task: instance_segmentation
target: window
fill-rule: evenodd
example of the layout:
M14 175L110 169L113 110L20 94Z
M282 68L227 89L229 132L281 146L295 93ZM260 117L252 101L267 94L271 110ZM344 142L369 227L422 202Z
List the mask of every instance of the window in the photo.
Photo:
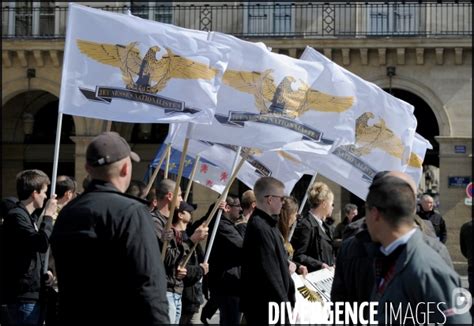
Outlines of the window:
M131 6L131 13L136 16L143 18L164 23L172 24L172 1L148 2L144 2L132 1Z
M368 33L374 35L416 35L419 31L419 17L418 12L419 8L416 3L412 4L382 3L384 4L371 4L368 10L369 17L368 18Z
M54 1L37 2L25 1L21 1L19 2L10 2L10 8L14 13L14 17L9 16L8 34L13 34L19 36L50 36L54 35L55 21Z
M264 2L258 3L249 1L247 9L246 20L247 20L245 33L251 35L262 35L269 34L276 35L274 34L286 35L290 34L294 31L293 6L287 2Z

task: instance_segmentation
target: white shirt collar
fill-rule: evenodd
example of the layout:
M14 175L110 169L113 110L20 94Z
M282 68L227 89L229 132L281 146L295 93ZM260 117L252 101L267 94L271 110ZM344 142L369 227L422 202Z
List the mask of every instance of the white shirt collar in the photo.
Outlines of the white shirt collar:
M314 218L317 222L320 227L323 228L323 222L320 218L315 215L310 211L309 212Z
M401 245L406 244L415 232L416 232L417 228L414 228L402 236L398 238L391 243L385 248L382 246L380 246L380 250L383 254L387 256L389 255L397 248Z

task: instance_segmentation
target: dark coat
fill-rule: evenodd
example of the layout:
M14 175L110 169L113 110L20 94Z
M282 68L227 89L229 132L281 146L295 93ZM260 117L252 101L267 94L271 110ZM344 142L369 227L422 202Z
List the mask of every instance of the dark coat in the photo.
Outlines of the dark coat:
M324 232L323 230L313 216L308 212L298 223L292 238L291 243L295 251L293 257L294 261L307 267L309 272L312 272L321 269L322 264L324 263L330 266L334 264L334 253L332 235L329 227L323 222Z
M424 220L429 220L432 224L434 228L436 235L442 243L446 243L447 239L447 231L445 222L442 216L438 213L433 210L428 212L424 212L422 208L418 213L419 216Z
M120 192L110 183L93 180L85 192L72 201L62 209L55 224L51 240L52 249L56 264L59 292L59 319L63 325L153 325L169 323L165 273L160 257L160 249L155 235L151 216L145 202Z
M286 302L295 303L295 290L293 281L290 276L288 258L281 235L277 225L277 217L270 216L261 210L257 208L253 213L248 222L243 245L242 281L241 309L244 313L248 325L259 325L268 324L268 302Z
M349 220L346 215L346 217L343 220L343 221L339 223L336 227L334 231L334 239L342 239L343 237L344 231L348 224L350 223Z
M184 287L182 295L182 309L183 313L195 313L199 311L200 305L204 302L203 297L202 288L202 284L203 283L199 282L204 275L204 270L199 264L203 262L204 258L204 254L200 244L196 248L196 249L190 258L187 267L187 274L184 280Z
M38 230L36 226L36 217L30 215L22 203L18 201L15 208L10 209L4 220L2 227L2 237L1 242L2 250L0 294L2 303L34 302L39 300L41 285L41 280L43 272L44 257L49 245L49 238L53 228L52 217L48 216L44 217Z
M243 237L238 231L232 221L222 215L216 234L212 249L209 258L208 286L212 294L235 296L239 296L241 287L240 279L241 273ZM214 226L214 219L210 225L211 230Z
M426 309L422 312L414 309L421 302L442 303L439 308L444 314L440 313L436 307L431 307L430 323L463 324L473 324L469 312L462 314L451 313L456 304L457 297L452 294L454 289L461 287L461 283L459 275L445 264L441 258L423 239L423 235L418 229L403 248L396 262L393 277L386 283L384 292L377 294L374 288L371 301L379 301L377 318L378 324L386 324L391 323L400 324L400 317L396 320L392 317L392 321L384 319L387 317L385 308L389 309L385 303L396 303L395 309L401 304L401 311L406 312L409 304L414 314L419 313L424 315L418 315L418 320L426 319ZM409 319L404 322L410 323Z
M472 219L471 221L464 223L461 228L460 233L460 245L461 251L464 257L468 258L468 264L469 268L472 268L473 264L473 258L472 237Z
M372 242L365 223L358 222L359 230L355 235L344 240L337 258L335 273L331 293L331 300L334 302L339 301L356 302L361 303L370 299L370 295L375 281L375 277L373 271L373 261L375 256L378 252L378 246ZM454 269L448 250L444 245L435 238L422 233L422 240L435 251L451 269Z
M343 241L337 257L335 273L331 291L331 299L334 303L338 301L355 302L361 303L369 300L374 282L373 263L373 258L379 247L373 243L367 230L362 230L354 236Z

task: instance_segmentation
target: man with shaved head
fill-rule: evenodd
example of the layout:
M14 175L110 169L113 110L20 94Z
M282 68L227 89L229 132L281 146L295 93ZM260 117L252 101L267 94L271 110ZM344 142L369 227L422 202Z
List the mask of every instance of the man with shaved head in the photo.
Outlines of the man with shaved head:
M373 242L367 229L366 219L362 218L348 225L347 229L352 229L352 234L345 237L337 258L334 281L332 286L331 295L332 301L364 302L369 301L372 288L367 285L375 283L375 277L372 268L375 256L378 250L378 244ZM413 195L413 200L415 200L416 184L410 176L402 172L396 171L381 171L373 178L373 183L386 177L397 180L404 181L411 188ZM442 258L445 264L449 268L453 268L452 262L446 247L435 238L425 235L421 236L425 242L434 249ZM416 224L413 219L412 226L413 228ZM419 226L422 231L424 226Z
M387 175L371 183L366 201L366 223L369 234L373 242L379 244L375 259L375 286L372 291L371 300L378 302L378 310L376 320L381 324L406 324L407 320L415 324L423 323L471 324L471 317L469 312L456 312L456 297L452 294L462 286L459 275L445 264L440 256L424 241L422 232L414 225L414 216L416 209L415 187L411 181L399 176ZM419 302L428 305L423 309L419 309ZM410 319L405 318L409 315Z

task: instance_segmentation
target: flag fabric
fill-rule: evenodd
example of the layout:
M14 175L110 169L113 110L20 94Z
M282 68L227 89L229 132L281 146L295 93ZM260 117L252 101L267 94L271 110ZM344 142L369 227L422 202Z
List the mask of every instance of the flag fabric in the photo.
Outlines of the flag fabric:
M227 65L230 48L202 38L200 33L171 25L147 20L134 16L109 12L70 3L66 37L59 112L79 116L117 121L137 123L162 123L181 122L210 123L217 103L217 93L222 81L222 76Z
M352 154L369 162L380 160L383 153L383 164L390 170L403 170L407 166L415 134L417 123L414 113L414 107L410 104L389 94L376 85L363 79L333 62L311 47L306 47L300 59L321 63L326 67L324 74L331 77L335 84L348 82L352 85L358 100L351 110L356 117L355 134L355 144L343 147L339 147L339 151L348 151Z
M427 150L433 148L430 142L416 132L413 144L412 151L405 173L409 174L414 180L417 185L421 184L420 183L423 172L423 163Z
M223 83L219 90L216 112L211 128L196 125L191 134L191 138L219 143L248 147L257 147L263 149L275 149L289 142L305 142L309 150L327 154L335 144L353 143L354 137L355 116L352 108L358 100L351 83L344 82L334 83L330 75L324 73L326 68L320 63L305 61L270 52L263 43L248 42L226 34L212 32L211 40L232 48L228 66L223 78Z
M334 269L322 269L308 274L304 277L295 273L291 274L295 287L295 310L292 316L287 317L293 319L292 324L308 324L312 325L319 324L329 324L331 319L329 315L330 311L329 307L325 306L328 302L331 302L330 295L332 285L334 278Z
M221 194L226 186L227 182L231 175L230 170L219 167L203 158L199 158L198 165L193 181L209 188ZM172 148L171 153L168 172L177 175L182 152L176 149ZM184 177L189 179L197 159L187 154L184 162L183 177ZM159 149L154 159L150 165L145 180L147 180L152 173L152 168L156 168L163 153L167 146L164 143ZM165 170L166 162L165 160L160 167L160 169Z
M296 183L303 175L311 172L310 168L290 155L280 151L263 151L256 148L242 147L241 156L246 153L250 154L246 161L238 172L237 178L247 186L252 189L256 181L263 176L272 176L284 183L286 192L290 193ZM188 153L192 156L200 155L201 157L227 171L231 171L235 160L238 146L190 139L188 147ZM164 143L172 143L172 147L178 150L182 150L186 134L184 126L180 124L171 124L169 134Z
M326 68L325 74L331 75L335 84L339 80L350 81L354 88L358 100L352 110L357 117L355 128L355 143L335 147L331 154L323 157L302 148L298 148L289 144L281 148L312 167L319 173L342 186L365 201L367 193L374 175L378 172L384 170L391 170L406 171L412 150L417 122L411 105L388 94L374 84L366 81L334 63L313 49L307 47L301 59L322 62Z

